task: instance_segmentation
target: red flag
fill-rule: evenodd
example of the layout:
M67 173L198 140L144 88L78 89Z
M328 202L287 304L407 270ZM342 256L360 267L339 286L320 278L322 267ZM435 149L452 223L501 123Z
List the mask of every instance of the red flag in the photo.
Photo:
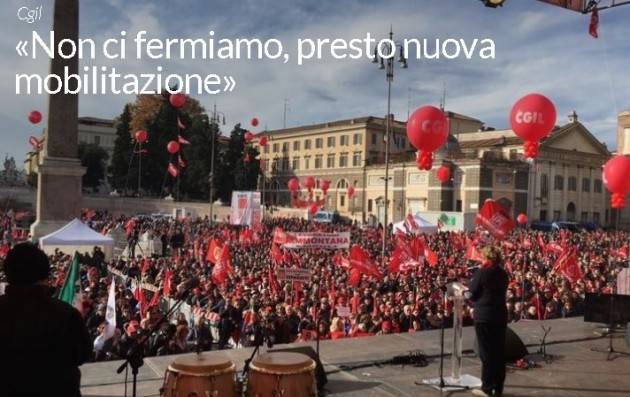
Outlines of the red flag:
M278 290L274 274L271 266L269 266L268 271L268 280L270 287L270 288L272 295L277 295L278 291L276 290Z
M168 269L165 273L163 281L163 293L162 291L163 296L167 298L170 297L170 288L171 280L173 272L169 270Z
M597 38L598 38L598 32L599 18L597 6L596 5L593 9L591 16L589 27L589 33L592 37Z
M2 244L4 245L0 246L0 258L5 258L10 249L9 245L7 244Z
M350 266L352 270L356 269L360 272L380 279L382 276L375 262L370 258L368 253L359 246L354 244L350 249L349 256Z
M180 168L185 168L186 166L186 164L180 154L178 157L178 164Z
M211 263L216 264L220 261L223 250L224 245L220 242L214 239L209 242L206 256L206 260Z
M185 126L181 121L179 117L177 119L177 126L180 130L184 130L185 128Z
M544 242L540 234L539 233L536 237L538 248L539 246L539 249L543 255L546 255L547 252L545 243Z
M143 274L149 271L150 269L150 261L147 259L149 258L144 258L143 261L141 272Z
M271 258L273 262L277 265L283 262L284 257L277 244L273 243L272 242L270 253Z
M190 145L190 141L189 141L182 136L180 135L178 135L178 141L180 144L189 145Z
M390 258L389 267L390 272L395 273L401 271L405 271L417 268L424 262L425 247L421 239L417 237L408 242L404 240L400 239L397 240L397 244Z
M433 267L437 266L438 262L438 255L428 247L425 247L424 253L425 255L427 264L431 267Z
M149 308L155 306L157 306L159 300L160 292L162 291L158 290L153 293L153 296L148 306Z
M231 256L229 246L223 245L216 262L212 270L212 276L213 282L217 284L222 285L226 282L228 275L232 273Z
M616 250L611 250L610 254L614 257L624 260L628 259L630 256L630 250L628 244L625 244L625 245Z
M545 252L549 252L553 253L557 255L561 255L565 250L562 245L559 244L555 242L552 242L546 245L546 247Z
M147 307L148 309L147 305L146 298L142 289L140 285L136 284L135 288L132 292L134 297L138 302L140 306L140 308L141 316L144 317L146 313Z
M528 250L532 248L532 244L530 240L528 239L523 239L522 242L522 247L527 250Z
M356 288L359 284L361 279L361 274L359 270L355 268L350 270L350 275L348 279L348 283L354 287Z
M248 228L244 228L246 229L241 230L239 234L239 242L242 246L246 247L250 245L253 241L252 231Z
M125 225L125 231L127 236L129 236L133 231L135 227L135 221L132 217L132 219L129 219Z
M563 253L556 262L553 269L558 271L568 280L573 284L574 284L583 277L582 272L577 260L577 253L575 248L571 248Z
M290 239L288 233L284 232L281 227L275 227L273 231L273 243L281 245L286 244L289 240Z
M504 208L494 200L488 199L483 205L476 217L476 224L484 228L494 237L498 239L503 239L514 227L514 222Z
M171 163L169 163L167 170L170 175L174 178L177 178L178 174L179 176L179 171L177 167Z

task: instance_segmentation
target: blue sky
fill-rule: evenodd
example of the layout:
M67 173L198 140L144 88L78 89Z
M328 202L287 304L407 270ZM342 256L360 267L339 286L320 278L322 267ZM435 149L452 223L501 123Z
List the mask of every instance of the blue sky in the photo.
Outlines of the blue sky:
M413 0L403 1L359 0L242 0L222 1L200 0L145 1L111 0L81 0L81 37L100 39L126 30L131 35L146 29L152 37L207 37L208 30L214 30L217 37L277 38L292 47L298 37L361 38L368 32L377 37L385 36L391 23L398 38L480 38L492 38L496 44L496 59L491 61L469 60L410 61L409 69L396 72L393 90L392 109L398 119L406 118L409 102L412 108L427 104L438 104L442 89L446 84L448 109L478 118L497 128L505 128L510 107L520 96L532 91L543 92L555 102L559 115L558 124L564 123L569 112L575 109L583 123L601 140L614 149L616 113L630 107L630 6L602 12L600 16L600 38L596 40L587 35L589 17L531 0L508 0L502 9L488 9L476 0ZM98 62L131 73L151 71L159 64L169 71L180 73L230 73L238 82L233 93L197 97L208 110L215 103L227 116L228 126L257 117L270 129L282 127L284 98L289 101L288 126L370 115L383 116L386 111L386 87L383 73L366 60L332 60L328 58L302 66L266 61L154 61ZM46 33L51 27L52 0L4 0L0 6L3 33L0 37L0 83L3 95L0 99L0 156L14 155L20 163L29 147L26 139L42 130L27 123L26 116L31 109L48 110L45 96L15 96L15 72L46 73L49 62L18 57L15 48L18 41L28 39L33 29ZM118 115L126 102L133 101L133 96L80 96L80 115L110 118ZM31 26L17 20L16 13L20 6L44 6L44 20Z

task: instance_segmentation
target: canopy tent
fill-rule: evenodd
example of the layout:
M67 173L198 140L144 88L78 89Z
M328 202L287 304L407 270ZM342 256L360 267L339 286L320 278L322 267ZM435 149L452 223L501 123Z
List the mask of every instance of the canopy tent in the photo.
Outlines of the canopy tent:
M396 233L397 232L406 234L409 233L415 234L424 233L436 233L438 229L437 225L433 224L420 216L419 214L414 215L408 214L404 220L393 225L393 232Z
M105 236L93 230L78 219L75 219L60 229L39 239L40 247L47 253L52 253L54 249L58 248L67 254L71 254L75 251L86 252L90 252L93 247L97 246L102 247L104 253L107 258L111 258L113 252L114 240L110 237Z

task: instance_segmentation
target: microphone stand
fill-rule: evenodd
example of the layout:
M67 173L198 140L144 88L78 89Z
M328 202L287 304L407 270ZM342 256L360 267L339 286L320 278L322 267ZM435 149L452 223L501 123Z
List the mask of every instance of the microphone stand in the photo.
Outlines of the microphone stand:
M121 373L130 366L132 370L132 397L137 397L137 377L140 367L142 367L144 363L144 346L152 334L160 328L162 324L168 320L174 312L178 309L188 296L193 287L192 285L180 295L176 303L150 328L148 332L143 333L143 335L139 340L134 340L132 345L126 355L126 361L116 370L117 374Z

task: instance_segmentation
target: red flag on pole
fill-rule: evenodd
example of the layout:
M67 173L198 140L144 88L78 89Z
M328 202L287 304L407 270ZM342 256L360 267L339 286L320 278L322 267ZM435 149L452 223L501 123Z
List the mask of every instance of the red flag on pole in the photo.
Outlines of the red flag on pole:
M424 253L425 255L427 264L431 267L434 267L438 265L438 257L437 253L432 250L428 247L425 247Z
M165 273L163 281L163 293L162 291L163 296L167 298L170 297L170 288L171 280L173 272L169 270L165 272Z
M206 258L207 261L211 263L216 264L220 261L223 248L223 244L213 238L209 243Z
M270 251L270 255L273 262L277 265L282 263L284 259L284 256L276 243L272 243Z
M594 38L598 38L598 31L599 19L598 10L595 6L592 12L589 27L589 34Z
M370 258L368 253L359 246L354 244L350 249L349 256L349 260L351 269L356 269L361 273L376 277L376 278L380 279L382 276L375 262Z
M390 258L389 267L390 272L395 273L402 271L405 271L417 268L424 262L425 247L421 238L415 237L408 242L402 239L397 239L397 244Z
M577 254L575 248L571 248L563 253L556 262L554 266L554 270L558 271L568 280L573 284L582 278L582 272L577 260Z
M498 239L504 239L509 232L514 228L514 222L511 217L500 204L493 200L488 199L483 205L476 217L476 224L484 228L494 237Z

